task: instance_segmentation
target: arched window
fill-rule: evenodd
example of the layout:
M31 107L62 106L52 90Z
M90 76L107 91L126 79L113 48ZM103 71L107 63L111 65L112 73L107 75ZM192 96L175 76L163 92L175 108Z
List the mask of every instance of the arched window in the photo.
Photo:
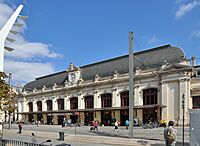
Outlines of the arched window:
M157 104L157 89L153 88L151 88L149 89L143 90L143 105L146 105Z
M122 92L120 93L121 101L121 107L128 106L129 106L129 91L124 91L126 92Z
M58 99L57 102L58 106L58 110L64 110L64 99Z
M52 100L48 100L46 101L47 105L47 111L52 111Z
M76 97L72 97L74 98L70 98L70 109L78 109L78 98Z
M105 94L101 95L101 105L102 109L104 107L112 107L112 95L110 94Z
M85 99L85 106L86 110L88 108L94 108L94 97L92 96L86 96Z
M42 111L42 101L38 101L37 104L37 111Z
M29 112L33 112L33 103L31 102L28 103L29 111Z

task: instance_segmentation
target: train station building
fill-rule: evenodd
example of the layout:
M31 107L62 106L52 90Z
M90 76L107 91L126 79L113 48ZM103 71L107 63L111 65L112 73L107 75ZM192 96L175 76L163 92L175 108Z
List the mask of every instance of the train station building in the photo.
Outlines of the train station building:
M123 125L129 117L129 72L128 63L129 59L128 55L126 55L82 66L76 66L75 64L69 63L68 67L64 71L37 78L33 81L26 84L23 89L23 93L18 99L18 120L22 120L25 122L40 121L46 124L62 124L64 118L71 121L73 123L77 122L86 125L90 124L93 121L99 121L100 124L107 125L111 125L115 120L119 120ZM138 119L140 125L150 119L154 119L158 121L163 120L170 121L168 120L176 121L180 126L182 122L182 97L185 96L185 123L189 125L189 110L193 108L196 103L198 106L200 91L200 87L197 79L193 79L194 75L194 68L186 57L182 49L168 45L158 47L134 53L134 74L133 81L134 79L133 94L134 98L133 115L135 119Z

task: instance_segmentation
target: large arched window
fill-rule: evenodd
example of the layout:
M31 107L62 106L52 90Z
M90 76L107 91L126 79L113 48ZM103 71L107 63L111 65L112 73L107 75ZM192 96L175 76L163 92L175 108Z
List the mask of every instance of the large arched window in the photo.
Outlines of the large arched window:
M52 111L52 100L48 100L46 101L47 105L47 111Z
M42 111L42 101L38 101L37 104L37 111Z
M101 106L102 108L107 107L112 107L112 95L110 94L105 94L101 95Z
M78 109L78 98L76 97L72 97L74 98L70 98L70 109Z
M86 96L85 99L85 106L86 110L88 108L94 108L94 97L92 96Z
M33 103L31 102L28 103L29 111L29 112L33 112Z
M153 88L151 88L149 89L143 90L143 105L146 105L157 104L157 89Z
M126 92L122 92L120 93L121 101L121 107L128 106L129 106L129 91L124 91Z
M64 99L58 99L57 102L58 106L58 110L64 110Z

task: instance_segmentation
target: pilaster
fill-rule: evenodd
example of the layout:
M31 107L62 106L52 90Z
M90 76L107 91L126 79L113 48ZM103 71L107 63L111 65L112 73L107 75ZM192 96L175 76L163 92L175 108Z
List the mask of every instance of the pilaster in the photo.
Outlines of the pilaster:
M168 101L167 98L168 100L168 85L166 81L161 81L161 101L160 101L162 105L166 106L166 108L162 108L162 115L161 119L164 120L168 120L168 111L167 113L168 103L167 105Z
M185 103L184 105L185 113L184 111L185 120L185 124L188 125L189 123L189 106L190 92L188 87L189 83L187 79L185 78L183 78L179 80L179 94L180 92L179 97L179 119L178 124L181 125L182 125L183 119L183 115L182 102L182 98L184 93L185 101L184 99Z
M47 111L47 104L45 98L42 98L42 111Z
M37 112L37 101L35 100L33 100L32 104L33 102L33 112Z
M55 97L53 97L52 102L52 107L53 111L59 110L58 109L57 98Z
M117 107L118 104L116 103L118 102L117 97L117 87L114 87L112 90L112 107Z

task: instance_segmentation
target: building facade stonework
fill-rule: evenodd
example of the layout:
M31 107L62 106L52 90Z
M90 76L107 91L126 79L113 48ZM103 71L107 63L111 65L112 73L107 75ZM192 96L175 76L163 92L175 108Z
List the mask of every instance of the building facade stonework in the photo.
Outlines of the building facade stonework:
M112 125L117 120L121 120L122 126L129 117L129 113L128 109L129 103L129 85L128 62L128 55L127 55L80 67L77 67L71 63L66 71L38 78L31 82L27 83L24 87L23 95L20 96L18 100L18 119L27 122L40 121L46 124L62 124L64 119L72 123L79 123L87 125L92 123L92 121L99 121L100 124L107 125ZM176 121L180 126L182 122L182 96L185 95L185 123L189 125L189 111L192 107L191 89L193 69L192 68L185 57L184 52L179 48L168 45L163 46L139 52L134 54L134 84L133 88L134 104L134 113L133 117L138 119L140 125L144 123L150 119L171 121Z

